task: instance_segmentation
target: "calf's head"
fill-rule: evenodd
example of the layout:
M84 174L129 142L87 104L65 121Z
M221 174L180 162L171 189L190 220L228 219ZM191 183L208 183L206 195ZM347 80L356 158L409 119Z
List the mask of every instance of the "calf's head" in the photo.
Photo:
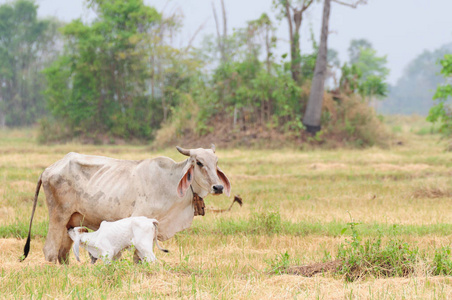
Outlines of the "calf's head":
M212 145L211 149L197 148L199 149L184 149L180 147L176 147L181 154L191 157L190 158L183 176L178 186L178 195L181 197L185 196L186 191L192 183L196 193L203 197L209 193L215 195L219 195L224 192L229 197L231 187L230 183L226 175L222 172L218 166L218 158L215 154L215 146Z

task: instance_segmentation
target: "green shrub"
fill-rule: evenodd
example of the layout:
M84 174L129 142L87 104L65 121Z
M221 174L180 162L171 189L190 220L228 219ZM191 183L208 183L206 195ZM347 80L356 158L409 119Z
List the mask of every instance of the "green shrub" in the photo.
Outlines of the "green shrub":
M399 239L391 240L384 246L382 244L382 236L380 235L375 239L368 239L363 243L356 227L359 223L351 222L347 224L352 232L352 236L351 240L347 240L339 245L337 259L342 261L342 266L339 268L338 273L344 275L347 281L353 281L359 278L368 276L379 277L383 277L406 276L414 272L414 264L418 261L419 251L417 247L412 247ZM348 229L345 227L344 232Z
M266 272L280 275L286 273L286 271L290 266L290 257L287 251L285 253L281 253L276 256L275 259L270 259L265 262L269 265L266 269Z
M254 213L250 220L250 224L253 231L257 233L263 234L276 233L280 233L283 227L280 214L277 210L276 212L272 212Z
M443 247L435 250L435 254L432 265L433 269L433 275L445 275L449 276L452 275L452 261L450 257L451 253L451 249L447 246L448 247Z

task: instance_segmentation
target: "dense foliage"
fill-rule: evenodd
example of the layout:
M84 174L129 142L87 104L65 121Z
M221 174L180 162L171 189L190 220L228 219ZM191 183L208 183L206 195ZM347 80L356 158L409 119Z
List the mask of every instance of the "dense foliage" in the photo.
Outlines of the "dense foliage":
M372 47L371 43L363 39L359 40L352 40L349 49L348 48L350 59L349 63L345 63L342 68L340 83L341 91L347 93L353 92L360 94L362 98L370 102L374 97L379 98L386 96L387 92L387 84L385 81L390 70L385 67L387 60L385 56L381 57L376 56L376 52Z
M76 134L91 132L95 134L110 132L114 135L123 136L131 135L141 137L149 136L152 129L160 120L161 111L156 111L148 94L145 78L149 76L148 58L149 48L149 31L157 24L161 17L154 9L143 5L142 1L92 1L91 6L99 17L90 25L83 24L80 20L76 20L61 29L65 39L65 51L53 65L44 72L49 84L46 94L51 112L66 124Z
M452 84L450 80L452 77L452 54L446 54L441 62L442 69L441 72L449 81L442 85L439 85L435 93L433 98L439 102L436 105L432 107L430 111L427 119L432 122L440 122L441 125L440 130L444 136L448 137L452 137L452 108L449 100L452 96Z
M206 37L201 48L194 48L190 43L185 47L174 48L173 38L180 33L182 17L176 13L172 15L163 15L139 0L123 1L90 0L86 2L88 8L94 11L96 18L87 23L79 19L60 27L60 54L52 53L53 63L42 71L44 63L32 73L28 67L26 74L35 74L34 77L16 76L16 86L22 84L14 95L2 101L2 105L9 103L10 107L1 110L22 113L39 110L26 124L34 123L37 117L45 116L40 122L40 137L42 141L57 141L79 137L88 142L113 142L117 139L148 141L156 139L156 144L164 145L187 137L192 140L215 132L219 136L260 139L262 133L272 137L276 135L304 140L302 119L305 112L317 57L317 45L312 32L313 53L300 53L299 32L293 32L294 43L289 55L275 56L277 40L271 18L265 13L242 28L235 29L233 34L228 34L227 28L220 30L217 16L217 36ZM353 59L342 68L342 77L340 81L334 79L340 65L337 54L332 48L328 54L330 81L338 82L332 87L335 97L326 95L327 101L322 119L324 130L313 139L317 144L337 138L342 142L367 146L379 141L367 124L374 126L376 117L369 108L368 102L386 93L386 58L377 56L375 51L366 40L352 42ZM29 26L33 33L30 43L7 50L20 53L19 48L33 49L30 62L44 52L38 45L52 46L53 40L45 37L50 34L51 23L36 20L36 5L28 0L19 0L10 5L1 8L24 5L32 9L34 23ZM314 1L298 1L299 8L294 7L292 13L284 14L288 2L275 2L275 8L285 19L292 14L300 16ZM8 113L8 126L18 125L10 120L18 120L13 113ZM13 68L8 66L1 69L6 79ZM36 87L33 95L26 93L25 85ZM20 99L39 102L39 105L23 104ZM43 95L50 113L46 116ZM223 24L227 23L223 6ZM10 56L2 61L13 61ZM3 83L2 88L13 85Z
M55 57L56 28L58 24L52 20L37 20L37 6L28 0L19 0L11 3L0 5L0 127L7 126L23 126L32 124L46 112L45 102L41 92L46 85L40 73L45 66Z

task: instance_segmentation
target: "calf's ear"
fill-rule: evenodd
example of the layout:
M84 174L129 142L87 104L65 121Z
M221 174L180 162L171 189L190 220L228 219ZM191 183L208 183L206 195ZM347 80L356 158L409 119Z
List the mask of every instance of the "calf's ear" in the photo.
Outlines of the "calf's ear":
M177 193L180 198L184 197L193 180L193 170L194 168L192 164L187 164L187 166L184 170L183 175L177 187Z
M87 233L88 231L88 229L84 227L79 227L78 232L81 233Z
M219 178L222 182L225 190L225 194L229 197L230 195L231 185L229 180L225 174L217 167L217 174Z

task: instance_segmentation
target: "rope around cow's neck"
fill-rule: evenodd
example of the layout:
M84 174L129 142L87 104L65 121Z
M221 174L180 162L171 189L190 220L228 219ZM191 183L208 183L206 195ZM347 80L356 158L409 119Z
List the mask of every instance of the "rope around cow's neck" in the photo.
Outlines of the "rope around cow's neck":
M191 190L193 195L193 200L194 212L194 216L200 215L203 216L205 215L205 204L203 200L198 194L194 192L192 185L190 185Z

